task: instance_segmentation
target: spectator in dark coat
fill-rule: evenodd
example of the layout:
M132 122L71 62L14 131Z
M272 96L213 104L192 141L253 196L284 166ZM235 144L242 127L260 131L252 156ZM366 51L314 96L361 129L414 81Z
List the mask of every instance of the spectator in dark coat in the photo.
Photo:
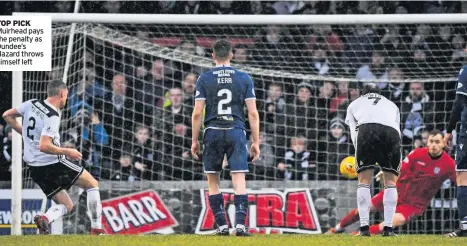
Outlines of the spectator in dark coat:
M114 164L112 172L111 180L125 181L129 181L131 182L136 180L136 178L133 174L133 168L132 158L131 154L127 153L123 153L119 158L118 157L114 163Z
M152 180L154 175L157 175L157 171L159 171L161 167L156 166L156 157L154 152L154 148L153 144L151 140L151 135L148 127L142 125L138 125L135 129L134 142L125 150L130 150L133 158L133 167L134 165L133 174L137 179Z
M159 107L163 107L165 100L165 95L168 90L174 87L174 81L166 75L166 66L162 59L158 59L153 62L151 70L150 78L147 79L147 83L143 89L144 97L144 101L149 105L153 105Z
M169 91L169 97L171 104L156 111L154 128L156 131L157 138L161 140L163 144L162 159L163 163L168 164L164 166L164 171L167 175L163 178L168 178L172 177L177 178L181 178L183 174L182 169L188 156L191 141L191 137L187 135L189 125L191 125L191 120L190 113L186 112L187 108L183 104L183 91L179 88L174 88Z
M96 108L97 108L96 112L102 114L98 117L103 120L103 122L109 136L110 144L112 153L110 153L112 158L118 158L121 154L124 144L131 140L134 132L132 131L134 124L141 124L143 121L143 104L134 100L133 91L127 87L127 83L124 75L118 74L113 77L112 84L112 92L107 93L104 98Z
M287 136L304 136L308 140L316 140L317 132L316 111L316 107L314 104L314 100L312 100L312 86L308 83L304 82L297 85L297 97L293 103L286 106L285 115L286 113L286 128ZM308 144L307 149L314 149L316 141Z
M315 104L314 104L316 108L317 126L318 129L326 129L330 113L330 105L333 98L335 94L335 86L333 82L327 81L323 83L323 84L319 89L317 96L315 99Z
M355 153L349 137L347 133L344 121L340 118L333 118L330 123L330 129L328 135L324 137L320 138L320 143L318 146L319 150L318 159L318 174L320 180L336 180L339 176L339 165L342 160L347 157L352 153Z
M267 92L267 99L263 102L259 102L258 105L259 110L262 124L261 129L264 129L265 133L271 138L271 142L276 148L276 154L279 156L283 156L285 152L285 148L286 142L285 138L286 120L285 109L286 111L286 103L283 97L282 92L282 88L281 84L275 83L270 84Z
M406 94L406 89L405 91L406 84L402 82L404 79L404 74L401 69L397 68L398 67L394 67L389 70L389 80L393 82L388 83L387 87L382 90L382 94L387 98L392 101L393 101L399 108L401 104L403 99Z
M277 167L279 170L279 178L289 180L314 180L316 172L316 163L310 161L310 157L311 153L306 150L306 139L303 137L292 137L291 140L290 149L288 149L283 160L278 163Z
M434 103L430 100L430 96L424 91L423 84L419 82L411 82L409 89L409 95L405 99L400 108L403 127L402 136L403 134L403 144L406 146L412 146L412 142L415 135L416 130L423 125L430 129L436 128L438 123L434 122L435 118L434 109ZM439 122L440 125L443 122Z
M109 137L103 123L101 122L97 113L93 111L92 107L83 101L81 101L71 107L73 121L72 123L73 127L69 131L70 134L74 134L76 137L75 141L79 151L82 153L81 165L87 169L95 178L99 178L101 171L100 169L102 156L108 153Z
M84 77L79 84L72 88L68 101L68 105L75 105L79 101L84 100L88 104L92 106L96 98L101 99L103 98L106 92L105 88L101 82L96 79L95 70L91 68L86 68Z

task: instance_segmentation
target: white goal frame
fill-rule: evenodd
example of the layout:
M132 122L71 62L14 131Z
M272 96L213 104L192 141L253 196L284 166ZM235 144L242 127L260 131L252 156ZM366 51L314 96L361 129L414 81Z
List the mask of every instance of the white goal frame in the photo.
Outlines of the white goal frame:
M221 19L218 15L204 15L132 14L101 14L85 13L81 14L77 13L38 13L16 12L12 15L19 16L51 16L53 23L67 23L73 25L77 23L96 23L119 24L218 24L241 25L308 25L319 25L328 24L345 25L368 24L458 24L467 23L467 14L410 14L406 15L396 14L374 15L223 15ZM22 185L22 137L14 131L12 141L12 206L11 211L12 235L21 235L21 215L22 199L21 195ZM12 106L15 107L21 104L23 99L23 72L13 72ZM71 57L71 52L67 52L66 61L69 61ZM67 74L67 67L65 67L64 78L66 82Z

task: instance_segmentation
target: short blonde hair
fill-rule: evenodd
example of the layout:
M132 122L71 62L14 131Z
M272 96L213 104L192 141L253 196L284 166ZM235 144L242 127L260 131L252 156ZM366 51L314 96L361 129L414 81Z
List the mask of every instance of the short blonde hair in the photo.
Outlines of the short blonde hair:
M306 145L306 138L303 136L294 136L296 137L292 137L291 140L290 144L292 145L295 144L301 144Z

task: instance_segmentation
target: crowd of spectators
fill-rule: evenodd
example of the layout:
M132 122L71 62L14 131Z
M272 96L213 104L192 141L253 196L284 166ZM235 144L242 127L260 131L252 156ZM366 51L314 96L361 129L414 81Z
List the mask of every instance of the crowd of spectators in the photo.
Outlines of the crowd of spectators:
M235 38L244 38L248 41L234 43L234 60L236 64L275 70L316 75L316 79L293 79L286 77L270 76L266 73L251 74L255 82L258 108L261 119L261 159L250 165L249 180L328 180L345 179L339 173L339 162L354 152L344 120L348 104L359 97L365 80L375 80L385 96L400 106L404 152L425 146L429 129L444 129L454 95L455 80L442 80L454 77L467 56L465 49L466 27L453 25L376 25L340 26L325 25L304 27L282 26L263 26L254 31L231 27L226 32L236 33ZM87 41L86 64L75 72L81 76L70 82L70 94L63 127L62 145L76 147L83 153L82 165L89 169L94 176L106 180L134 181L139 180L203 180L202 163L190 157L191 115L197 75L207 69L185 63L142 54L138 51L120 47L116 44L97 42ZM123 2L83 2L82 12L217 14L328 14L387 13L442 13L467 12L467 4L458 2L335 2L320 1L314 2L239 2L235 1L207 2ZM210 57L210 47L200 41L199 37L217 37L202 27L190 29L190 36L185 35L186 27L172 27L169 32L161 26L153 28L154 33L147 34L149 29L136 30L131 34L143 39L152 39L158 44L190 55ZM0 125L0 180L9 180L11 166L11 127ZM73 5L68 2L47 3L35 9L36 3L13 2L5 4L12 10L70 12ZM52 72L47 73L38 84L61 77L63 65L56 63ZM429 78L441 78L438 82L424 82Z

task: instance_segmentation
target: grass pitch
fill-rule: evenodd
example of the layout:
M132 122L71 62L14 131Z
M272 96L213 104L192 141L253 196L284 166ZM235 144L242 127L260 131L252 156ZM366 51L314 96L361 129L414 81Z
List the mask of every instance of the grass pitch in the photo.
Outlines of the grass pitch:
M369 238L355 237L347 235L257 235L247 238L206 236L192 235L158 235L124 236L109 236L67 235L59 236L8 236L0 237L0 245L5 246L32 246L36 245L45 246L73 246L77 245L82 246L130 246L137 245L146 246L150 245L161 246L222 246L226 245L241 246L251 245L254 246L297 246L320 245L344 245L361 246L365 245L388 246L393 245L397 246L404 245L435 245L439 246L450 245L467 245L467 238L446 238L440 235L435 236L431 235L410 235L387 238L380 236L373 236Z

